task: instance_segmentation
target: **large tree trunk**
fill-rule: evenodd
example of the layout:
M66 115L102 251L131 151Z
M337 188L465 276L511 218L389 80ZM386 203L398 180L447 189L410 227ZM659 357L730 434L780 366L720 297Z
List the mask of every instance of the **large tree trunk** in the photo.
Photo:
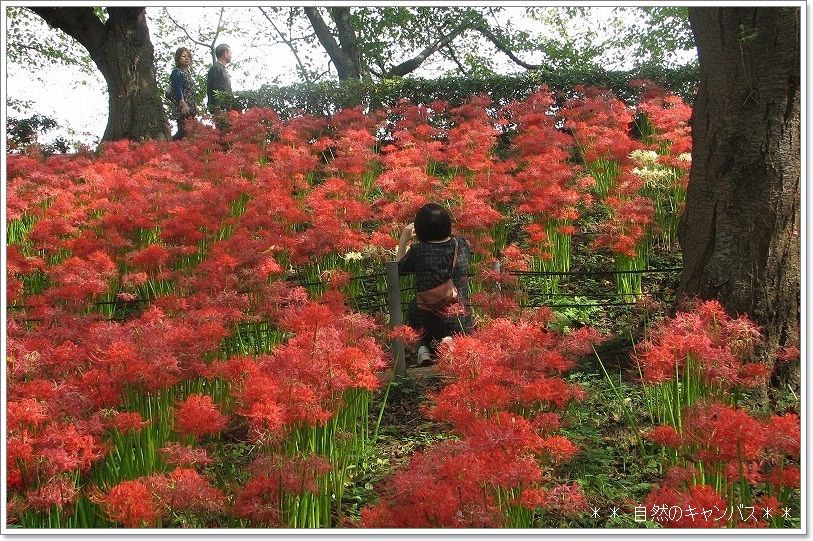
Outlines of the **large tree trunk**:
M153 49L143 7L129 8L107 7L108 20L103 24L90 7L48 8L31 7L33 11L42 17L50 26L61 29L83 45L106 80L109 98L109 117L103 140L130 139L136 140L151 139L167 139L169 135L169 126L156 82Z
M800 9L796 7L761 7L731 8L689 7L689 16L698 50L700 81L692 119L693 152L686 208L680 224L679 238L685 262L679 292L688 297L718 298L731 314L746 314L763 328L764 342L760 354L765 362L772 363L779 346L798 344L800 315ZM798 388L798 365L784 365L779 374L783 386L789 383Z
M321 15L318 7L305 7L303 8L320 42L336 68L339 80L346 80L353 79L360 80L364 71L361 65L355 33L349 23L350 7L344 7L328 8L329 14L337 28L338 43Z

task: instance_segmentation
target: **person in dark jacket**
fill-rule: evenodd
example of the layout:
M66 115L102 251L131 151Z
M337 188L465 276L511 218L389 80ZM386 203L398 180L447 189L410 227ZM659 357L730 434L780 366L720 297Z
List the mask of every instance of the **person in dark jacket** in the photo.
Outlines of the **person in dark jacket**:
M187 133L186 124L198 114L195 98L196 90L195 84L189 69L192 61L192 55L189 49L185 47L181 47L176 50L175 57L175 65L170 76L173 115L178 123L178 132L171 138L175 140L182 139Z
M396 257L400 274L415 274L416 292L429 291L449 279L450 274L458 293L458 303L449 307L447 313L438 314L420 309L414 298L408 309L408 323L414 329L422 332L417 351L418 366L431 364L438 342L454 334L471 332L472 324L468 285L469 262L472 252L469 243L464 239L452 236L450 213L442 206L435 203L428 203L418 210L413 224L409 224L403 228ZM413 236L419 241L407 250L407 245L413 241ZM452 269L456 245L457 257Z
M220 44L215 49L216 62L210 68L207 75L207 102L208 110L214 115L230 108L229 105L232 91L230 77L226 66L231 62L232 52L229 46L225 44ZM216 91L222 93L222 96L216 95Z

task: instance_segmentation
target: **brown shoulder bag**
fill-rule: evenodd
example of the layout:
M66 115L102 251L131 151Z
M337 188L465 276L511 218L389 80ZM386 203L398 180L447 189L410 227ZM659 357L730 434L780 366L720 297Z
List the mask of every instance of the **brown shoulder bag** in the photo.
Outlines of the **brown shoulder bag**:
M458 253L458 242L455 237L455 247L454 254L449 274L449 279L434 288L416 294L417 307L421 310L431 313L438 316L442 316L445 309L459 301L459 296L458 291L452 279L452 275L454 270Z

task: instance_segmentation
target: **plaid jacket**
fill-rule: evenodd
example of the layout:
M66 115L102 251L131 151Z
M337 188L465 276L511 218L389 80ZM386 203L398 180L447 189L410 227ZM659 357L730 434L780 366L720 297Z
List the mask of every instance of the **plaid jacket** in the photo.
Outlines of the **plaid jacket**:
M458 254L452 277L459 294L461 305L469 306L468 278L470 257L472 252L469 243L464 239L453 237L449 240L441 243L418 242L411 247L399 262L399 274L415 274L416 290L420 292L429 290L439 285L448 279L455 248L455 238L458 244Z

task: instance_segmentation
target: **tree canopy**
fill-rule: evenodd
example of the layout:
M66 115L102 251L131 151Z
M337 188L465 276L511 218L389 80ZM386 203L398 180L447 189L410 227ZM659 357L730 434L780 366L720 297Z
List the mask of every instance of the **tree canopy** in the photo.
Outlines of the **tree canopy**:
M340 79L377 81L414 76L429 78L446 75L483 77L498 74L520 74L529 70L584 70L607 68L631 69L640 66L674 66L692 58L693 44L685 8L665 7L605 8L600 13L593 7L534 7L528 8L407 6L357 7L148 7L145 11L153 46L158 89L164 87L175 48L182 45L193 49L193 72L201 81L217 43L228 42L236 52L230 70L242 89L257 88L262 85L301 82L309 83ZM40 68L53 64L69 66L88 79L87 74L99 73L92 54L68 33L47 27L35 11L49 8L8 7L8 60L12 65ZM105 25L111 8L85 8Z

